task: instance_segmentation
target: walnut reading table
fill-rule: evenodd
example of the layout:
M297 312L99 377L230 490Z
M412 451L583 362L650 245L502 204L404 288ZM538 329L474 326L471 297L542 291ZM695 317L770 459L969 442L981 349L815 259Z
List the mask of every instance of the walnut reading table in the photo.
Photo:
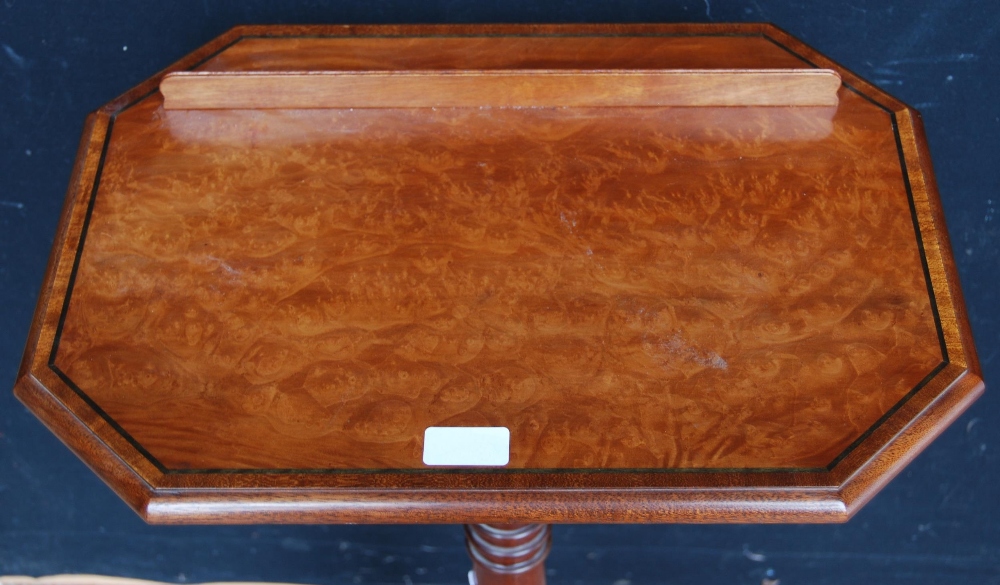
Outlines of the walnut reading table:
M19 398L146 520L159 523L465 523L478 583L541 583L552 522L844 522L981 393L983 388L918 114L773 26L751 25L306 27L239 27L89 116L16 389Z

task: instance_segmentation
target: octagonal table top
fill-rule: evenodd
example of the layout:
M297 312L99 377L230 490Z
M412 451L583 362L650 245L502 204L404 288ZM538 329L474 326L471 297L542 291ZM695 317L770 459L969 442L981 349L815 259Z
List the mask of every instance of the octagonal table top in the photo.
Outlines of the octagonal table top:
M89 117L16 391L22 400L146 519L157 522L834 521L847 519L981 392L982 385L919 117L914 111L771 25L623 25L619 26L243 27L232 30ZM843 78L837 107L671 107L393 108L165 110L158 84L167 71L281 71L793 69L832 68ZM426 465L425 431L430 427L501 428L510 432L506 465Z

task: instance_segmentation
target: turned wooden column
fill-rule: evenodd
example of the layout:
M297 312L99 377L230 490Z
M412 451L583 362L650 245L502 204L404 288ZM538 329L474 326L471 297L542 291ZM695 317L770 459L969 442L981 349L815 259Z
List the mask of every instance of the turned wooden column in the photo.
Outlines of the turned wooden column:
M470 585L544 585L546 581L544 561L551 547L551 526L542 524L506 525L471 524L465 526L467 549L473 561L473 568L470 574Z

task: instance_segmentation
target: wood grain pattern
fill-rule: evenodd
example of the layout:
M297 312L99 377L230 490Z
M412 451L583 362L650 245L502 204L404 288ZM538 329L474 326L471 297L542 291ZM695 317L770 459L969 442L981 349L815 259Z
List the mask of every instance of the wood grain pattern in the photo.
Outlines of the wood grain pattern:
M628 108L524 110L163 111L155 78L97 112L81 154L17 387L19 397L145 517L158 522L836 521L846 519L983 390L919 122L903 105L839 68L845 82L838 108ZM753 68L802 67L801 57L824 68L837 66L771 26L238 28L172 68L282 70L302 55L303 67L383 69L535 66L528 56L541 44L570 39L538 66L580 68L616 60L643 68L651 57L662 67L752 62ZM511 468L500 472L420 471L419 442L423 427L439 423L511 426ZM340 38L238 39L266 33ZM398 53L401 44L425 49Z
M545 26L522 28L499 25L464 30L453 27L329 27L319 34L312 28L285 27L281 35L274 36L270 27L246 27L240 30L241 40L198 66L200 71L289 71L331 71L492 70L528 69L573 70L751 69L770 68L797 69L807 65L793 54L775 49L774 42L750 29L724 26L711 30L695 27L685 32L676 26L662 27L611 25L573 27Z
M726 468L823 467L942 361L888 119L849 96L862 113L821 140L771 141L767 111L740 111L741 128L726 128L727 112L705 112L675 121L674 110L557 111L399 110L288 112L161 113L157 99L149 100L118 116L55 363L167 468L421 468L421 437L426 426L487 425L512 427L512 467ZM171 131L185 125L181 141Z
M792 106L813 107L836 106L840 77L835 71L814 69L781 70L618 70L608 71L564 70L378 71L356 72L176 72L166 75L160 86L165 109L374 108L449 107L575 107L694 106Z

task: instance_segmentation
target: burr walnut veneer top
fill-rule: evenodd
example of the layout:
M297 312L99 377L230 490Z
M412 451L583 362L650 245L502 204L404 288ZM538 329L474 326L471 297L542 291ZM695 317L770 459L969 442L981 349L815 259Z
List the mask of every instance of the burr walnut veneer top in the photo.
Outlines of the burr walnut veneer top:
M19 383L18 394L139 511L158 521L844 520L980 392L981 386L918 117L911 110L771 26L736 27L238 28L169 70L262 71L535 68L833 68L845 78L836 108L416 108L164 111L155 78L91 116ZM510 464L491 469L429 468L420 460L424 430L431 426L497 426L510 428Z

